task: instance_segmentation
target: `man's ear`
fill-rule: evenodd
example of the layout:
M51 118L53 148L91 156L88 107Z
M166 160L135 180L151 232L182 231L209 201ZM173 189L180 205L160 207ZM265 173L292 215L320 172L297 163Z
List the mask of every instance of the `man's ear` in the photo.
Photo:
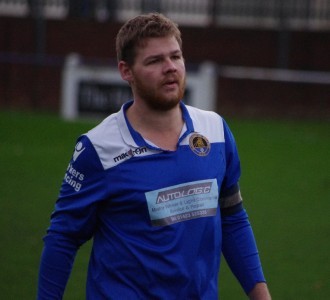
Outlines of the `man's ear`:
M121 60L118 64L118 69L123 80L127 81L129 84L132 80L132 74L131 69L127 63L128 62L122 61Z

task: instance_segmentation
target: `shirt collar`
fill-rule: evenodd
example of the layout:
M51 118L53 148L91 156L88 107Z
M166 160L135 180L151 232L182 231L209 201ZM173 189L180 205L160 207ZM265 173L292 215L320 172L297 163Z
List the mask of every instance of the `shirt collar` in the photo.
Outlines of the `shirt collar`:
M126 116L126 112L129 107L133 104L133 101L130 101L123 104L117 116L117 118L119 129L124 140L128 145L135 147L141 147L156 148L152 145L148 144L138 132L134 130L134 129L131 125ZM179 139L179 143L189 134L194 131L193 123L187 108L185 104L181 100L180 105L182 115L185 125L183 128L181 135Z

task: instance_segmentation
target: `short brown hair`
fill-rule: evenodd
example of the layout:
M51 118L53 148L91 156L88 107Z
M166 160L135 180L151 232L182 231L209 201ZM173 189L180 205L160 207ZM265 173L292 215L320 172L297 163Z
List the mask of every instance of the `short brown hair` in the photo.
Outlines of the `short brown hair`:
M163 15L159 13L150 13L148 14L140 15L129 20L122 26L117 35L116 40L116 46L117 58L118 62L122 60L126 62L130 65L134 64L135 54L135 48L142 45L146 38L165 37L170 36L174 36L178 42L181 49L182 49L182 44L181 33L178 27L178 25Z

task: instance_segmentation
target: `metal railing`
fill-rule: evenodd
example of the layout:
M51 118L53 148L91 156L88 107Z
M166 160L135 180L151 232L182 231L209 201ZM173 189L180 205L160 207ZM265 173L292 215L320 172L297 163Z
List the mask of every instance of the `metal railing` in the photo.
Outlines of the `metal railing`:
M101 21L115 20L121 22L138 14L150 11L158 11L163 13L170 17L180 24L195 26L205 26L214 25L264 27L330 29L330 0L269 0L265 1L261 0L122 0L118 1L112 0L0 0L0 16L11 16L20 17L40 15L46 18L64 19L65 18L91 18Z

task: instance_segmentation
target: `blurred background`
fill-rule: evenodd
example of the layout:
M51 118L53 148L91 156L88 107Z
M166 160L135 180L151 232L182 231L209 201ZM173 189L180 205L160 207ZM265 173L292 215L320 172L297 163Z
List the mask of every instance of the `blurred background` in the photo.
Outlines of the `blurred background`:
M35 299L40 255L43 247L42 238L45 234L58 192L77 137L91 128L107 114L116 110L130 95L129 89L119 80L116 70L115 36L123 22L138 14L153 11L161 12L179 24L183 37L184 54L191 84L187 99L195 93L204 105L207 99L213 99L209 107L224 116L234 133L240 154L242 166L241 190L255 233L266 276L274 299L289 300L295 299L322 300L330 299L330 217L330 154L330 0L65 0L0 0L0 238L0 292L3 299ZM64 299L85 299L84 289L90 248L90 241L79 251ZM219 283L221 300L247 299L224 262ZM92 119L82 118L88 112Z
M76 52L86 64L115 65L115 36L120 25L129 18L143 12L158 11L170 17L180 25L184 40L184 53L189 69L205 61L211 61L216 64L217 96L216 109L224 115L231 116L297 118L328 118L330 114L330 0L324 0L194 0L70 0L0 0L0 107L58 111L61 99L61 79L66 56Z

